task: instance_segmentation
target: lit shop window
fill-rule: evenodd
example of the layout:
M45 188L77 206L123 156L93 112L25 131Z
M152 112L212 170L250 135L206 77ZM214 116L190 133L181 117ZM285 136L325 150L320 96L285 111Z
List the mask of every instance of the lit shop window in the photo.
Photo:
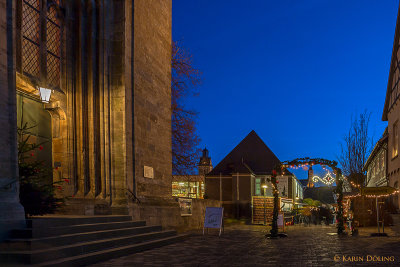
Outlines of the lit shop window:
M199 198L203 198L204 192L204 183L202 182L172 182L172 195L178 197Z
M261 180L260 178L256 178L255 181L255 195L257 196L261 196Z

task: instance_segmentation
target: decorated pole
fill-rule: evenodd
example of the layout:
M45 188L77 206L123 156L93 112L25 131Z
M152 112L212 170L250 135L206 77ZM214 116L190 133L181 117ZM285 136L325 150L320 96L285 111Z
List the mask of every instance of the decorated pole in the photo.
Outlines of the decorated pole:
M336 172L336 192L338 196L337 197L338 210L337 217L337 232L338 234L342 234L344 230L344 226L343 209L343 180L341 172L341 170L337 168L335 168Z
M279 210L279 194L277 186L277 179L276 181L277 176L277 172L275 169L272 171L271 180L272 185L274 200L273 213L272 224L272 228L270 231L270 237L273 238L277 238L278 236L278 227L277 222Z

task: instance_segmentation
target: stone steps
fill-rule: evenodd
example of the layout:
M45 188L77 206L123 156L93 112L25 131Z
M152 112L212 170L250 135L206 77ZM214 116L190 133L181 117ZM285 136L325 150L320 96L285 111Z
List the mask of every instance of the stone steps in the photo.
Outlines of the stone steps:
M12 230L11 235L12 238L33 238L54 236L72 234L77 233L90 232L110 230L117 229L134 227L143 226L146 224L144 221L139 221L135 222L131 221L132 222L113 222L93 224L83 224L66 226L62 226L42 228L36 228L16 229Z
M101 216L41 216L33 217L30 219L26 220L28 228L33 228L37 227L41 228L51 226L51 227L64 226L84 224L100 223L115 222L132 221L132 217L128 215L110 215L104 216L105 215Z
M1 244L0 251L0 262L12 266L19 264L34 264L40 266L52 266L56 265L69 266L83 265L126 255L126 253L132 253L168 244L182 239L184 236L176 234L176 231L162 231L161 226L146 226L144 221L127 221L125 217L121 218L114 216L111 221L103 217L99 217L100 223L94 223L94 218L82 217L82 221L78 218L66 218L65 222L57 218L54 221L54 225L51 219L42 220L42 223L34 220L26 224L32 228L22 229L17 229L12 232L12 237Z
M83 266L93 264L98 262L120 257L155 248L171 244L183 240L188 236L184 235L177 235L170 237L164 238L127 246L119 247L112 248L102 251L95 252L82 255L68 257L59 260L51 261L33 265L34 266L55 266L60 267Z
M106 239L113 238L121 236L126 236L135 235L152 232L157 231L155 232L161 231L161 226L142 226L138 227L126 228L103 231L98 231L86 233L80 233L65 235L41 238L25 238L21 239L19 238L6 240L2 245L2 250L5 251L13 250L17 249L21 250L36 249L40 249L49 247L54 246L63 246L83 242L87 242L102 239Z

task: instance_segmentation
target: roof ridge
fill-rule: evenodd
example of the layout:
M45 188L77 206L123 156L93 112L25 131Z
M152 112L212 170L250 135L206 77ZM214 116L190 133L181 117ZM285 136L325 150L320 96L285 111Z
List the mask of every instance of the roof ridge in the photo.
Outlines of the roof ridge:
M235 172L243 173L266 174L270 173L272 170L280 161L279 159L255 131L256 130L251 130L225 157L221 160L209 174L209 175L228 174Z

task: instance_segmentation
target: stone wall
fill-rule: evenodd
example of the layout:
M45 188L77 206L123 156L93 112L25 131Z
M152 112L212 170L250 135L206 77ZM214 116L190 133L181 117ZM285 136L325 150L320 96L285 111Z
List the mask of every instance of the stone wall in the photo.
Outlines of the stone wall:
M65 119L60 122L61 131L58 137L53 139L53 161L61 163L53 177L55 181L69 179L69 183L64 185L63 195L69 197L65 208L59 213L70 214L127 214L126 183L127 176L132 177L132 172L128 173L127 164L132 159L127 157L127 143L126 114L131 113L127 107L132 100L127 98L132 88L126 88L125 73L126 68L130 66L130 58L125 56L130 50L126 51L125 47L130 44L129 34L131 34L129 21L130 1L116 0L96 3L92 1L65 1L65 15L63 27L62 88L64 94L58 92L52 96L52 105L56 104L65 114Z
M127 213L127 200L137 197L145 202L150 199L171 198L172 161L171 144L171 71L170 67L171 53L171 23L172 2L164 0L116 0L106 1L97 7L97 16L89 2L72 1L67 4L66 31L74 38L66 39L66 68L69 74L65 86L66 94L71 100L67 110L69 137L65 150L69 151L70 160L65 169L69 169L66 177L71 177L70 189L64 192L75 196L68 201L68 207L62 213L92 214L105 213ZM153 175L145 178L144 171L145 166L153 171ZM93 24L99 25L97 30L93 28Z
M172 191L171 187L172 171L171 128L171 47L172 11L172 0L134 0L134 18L133 41L134 53L133 75L134 87L134 128L133 132L134 144L134 176L136 181L135 186L135 192L138 197L170 197ZM153 178L144 177L144 165L153 170ZM132 177L128 177L128 183Z
M137 204L131 204L130 213L133 216L134 220L146 220L148 225L162 225L166 229L175 229L179 231L195 230L202 229L204 221L205 211L206 207L221 207L219 200L201 199L192 199L192 216L181 216L178 200L171 198L169 199L165 199L159 202L154 202L152 203L148 202Z
M1 150L0 157L0 178L17 178L17 158L16 135L16 108L15 83L15 76L12 74L15 73L14 56L13 50L14 48L13 36L12 31L14 27L12 9L8 6L12 5L12 1L1 0L0 5L0 85L0 118L2 126L1 131L0 146Z
M67 204L59 213L68 214L113 214L128 213L129 190L146 204L165 206L160 204L171 199L172 162L171 139L171 56L172 0L141 0L79 1L64 1L62 16L61 90L53 93L49 104L45 105L45 109L50 112L53 126L53 180L63 182L63 190L60 194L68 197ZM15 27L15 1L1 0L0 5L1 18L0 93L0 120L3 126L0 141L0 146L3 150L0 156L1 179L17 179L16 122L16 71L14 65L15 49L13 35L17 33ZM14 183L13 202L18 200L17 188ZM153 171L153 175L144 175L145 166ZM159 215L168 217L168 211Z
M0 129L0 150L1 148L0 158L0 240L6 237L9 229L13 227L21 227L24 223L24 211L19 201L17 146L16 103L15 80L15 55L14 51L15 47L14 37L15 21L14 11L15 9L14 1L10 0L0 0L0 123L2 126Z

